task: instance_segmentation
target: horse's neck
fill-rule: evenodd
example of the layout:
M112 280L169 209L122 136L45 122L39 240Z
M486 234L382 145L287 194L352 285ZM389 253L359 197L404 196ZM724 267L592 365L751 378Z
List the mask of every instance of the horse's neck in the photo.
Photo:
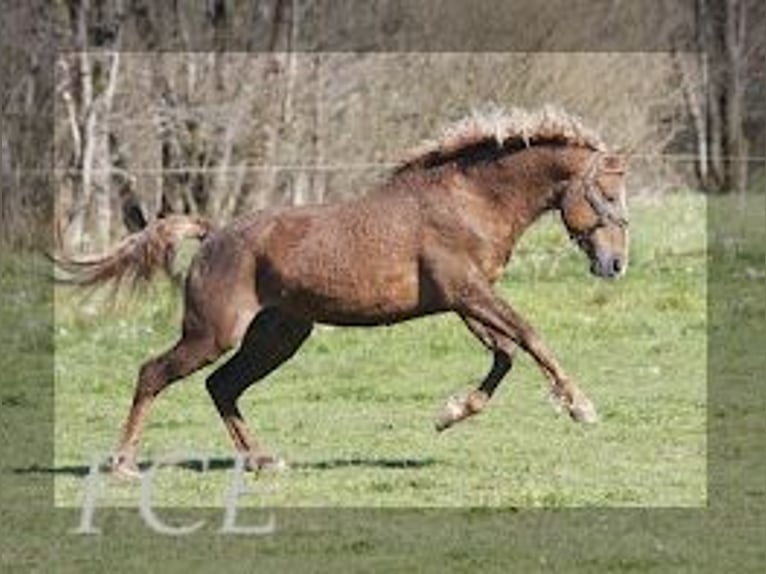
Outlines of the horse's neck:
M523 233L544 213L556 207L559 184L556 176L566 172L571 161L565 149L537 148L533 147L517 152L498 163L491 186L498 214L507 222L507 236L503 239L511 250Z

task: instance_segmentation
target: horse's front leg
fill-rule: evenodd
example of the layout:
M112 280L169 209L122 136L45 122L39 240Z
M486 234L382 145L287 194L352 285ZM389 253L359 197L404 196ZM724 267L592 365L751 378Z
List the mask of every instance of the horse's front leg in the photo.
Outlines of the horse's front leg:
M532 356L551 383L551 391L557 402L563 406L574 420L581 422L596 422L597 416L593 404L579 388L565 373L553 355L532 327L507 303L493 292L490 286L478 282L464 290L457 309L461 316L468 318L481 324L491 336L493 350L505 351L509 356L516 343Z
M465 323L474 335L487 347L493 350L493 363L488 373L479 385L466 396L454 396L449 399L437 416L435 423L436 430L440 432L460 421L479 413L484 409L494 392L513 365L513 355L501 350L495 345L491 334L482 324L470 318L464 318Z

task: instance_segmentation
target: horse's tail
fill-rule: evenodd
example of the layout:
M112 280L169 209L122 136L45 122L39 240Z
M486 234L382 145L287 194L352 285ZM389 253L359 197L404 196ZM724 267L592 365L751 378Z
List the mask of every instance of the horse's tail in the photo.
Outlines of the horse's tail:
M114 280L116 288L128 280L132 288L148 283L154 276L158 268L164 270L170 277L175 278L172 269L177 244L186 237L204 239L215 227L209 219L195 216L172 215L155 221L140 231L129 235L105 254L80 258L72 258L61 256L52 257L59 273L55 280L65 283L81 286L98 286Z

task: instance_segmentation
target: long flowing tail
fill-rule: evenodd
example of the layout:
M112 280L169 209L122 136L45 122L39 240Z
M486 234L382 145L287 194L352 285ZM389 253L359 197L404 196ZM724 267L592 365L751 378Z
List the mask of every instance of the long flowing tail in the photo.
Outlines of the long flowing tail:
M177 244L183 239L189 237L202 239L215 228L211 221L202 217L178 215L172 215L153 222L139 232L129 235L105 254L80 258L71 258L63 256L53 256L58 272L56 280L62 282L80 286L96 286L114 281L116 289L127 280L132 288L149 282L158 269L162 269L172 278L172 264Z

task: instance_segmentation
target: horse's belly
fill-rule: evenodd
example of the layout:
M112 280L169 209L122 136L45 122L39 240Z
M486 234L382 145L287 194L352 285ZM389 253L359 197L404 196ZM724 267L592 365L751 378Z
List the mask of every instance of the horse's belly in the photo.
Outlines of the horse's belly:
M368 270L367 276L352 275L338 270L319 269L312 273L303 274L299 277L284 277L272 292L270 298L276 299L274 303L317 322L346 325L366 325L392 323L424 313L420 296L416 271L404 270L397 272L391 269Z

